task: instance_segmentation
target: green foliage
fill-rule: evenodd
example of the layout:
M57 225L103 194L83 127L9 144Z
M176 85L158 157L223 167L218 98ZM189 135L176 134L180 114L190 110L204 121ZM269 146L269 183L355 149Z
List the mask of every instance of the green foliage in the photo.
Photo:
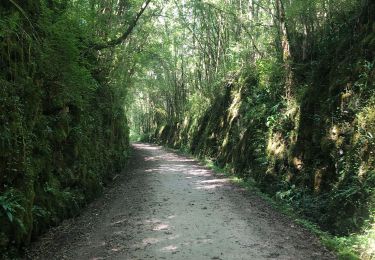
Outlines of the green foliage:
M273 1L254 1L263 7L254 12L242 8L255 2L246 1L241 5L219 1L212 3L188 3L183 6L169 7L180 13L175 21L166 20L169 26L178 29L178 33L161 37L160 41L169 46L170 54L163 45L163 57L172 63L167 69L173 80L159 81L160 71L154 69L154 65L144 64L144 71L154 70L153 76L142 74L149 80L146 84L162 88L153 87L150 104L141 101L134 114L148 116L143 122L132 119L151 140L179 148L187 148L197 156L211 159L217 165L245 179L252 179L260 189L283 203L287 204L317 226L331 234L325 241L327 246L338 249L340 257L344 259L356 259L358 254L362 254L369 259L375 255L370 249L373 220L375 186L374 179L375 120L374 85L375 80L373 43L375 6L371 1L323 0L306 1L296 0L279 2L282 8L275 6ZM173 112L180 101L186 105L177 111L177 118ZM277 15L273 21L268 20L268 10ZM176 54L175 49L186 51L183 58ZM164 33L164 28L156 23L155 30ZM188 20L185 14L190 12L196 19ZM186 99L180 99L181 93L187 93ZM142 93L146 96L150 93L145 89ZM227 38L220 38L221 31ZM281 19L285 10L285 22Z
M123 167L128 153L128 127L124 109L127 84L120 85L110 82L110 78L117 76L113 71L113 53L97 53L90 47L96 40L94 27L88 25L96 14L96 10L91 10L88 2L80 1L15 1L16 4L0 3L0 81L1 85L0 94L0 186L0 252L12 251L11 247L20 247L29 243L31 238L38 235L65 218L73 216L91 199L99 194L106 182Z
M330 0L294 1L191 1L179 2L152 1L152 19L142 20L136 36L120 47L95 51L95 47L120 35L139 6L139 1L46 1L14 1L0 3L0 149L0 248L6 250L10 244L21 246L50 226L77 213L78 209L99 192L112 173L119 171L124 164L128 152L129 130L125 112L129 112L132 140L150 140L191 151L198 156L210 158L219 166L246 179L251 179L264 192L289 205L325 230L341 237L326 240L334 247L341 247L343 257L352 257L353 249L370 257L375 254L362 247L351 248L346 252L344 248L366 241L364 237L372 237L375 184L374 159L375 139L374 4L370 1Z
M23 213L25 210L20 203L20 201L24 198L19 194L15 194L14 190L10 189L5 192L1 197L0 195L0 206L2 210L1 209L0 217L2 218L6 217L7 219L10 223L14 223L21 232L26 232L25 228L22 222L22 220L17 217L17 212L19 212Z

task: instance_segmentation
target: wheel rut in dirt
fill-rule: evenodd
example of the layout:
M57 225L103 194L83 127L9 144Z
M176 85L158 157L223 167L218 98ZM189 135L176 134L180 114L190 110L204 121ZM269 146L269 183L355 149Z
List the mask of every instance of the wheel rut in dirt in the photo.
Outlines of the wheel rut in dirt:
M201 165L194 159L180 155L155 145L137 143L132 145L135 151L127 170L116 178L113 187L107 190L103 197L90 204L79 217L66 221L46 234L33 244L28 254L30 259L190 259L194 260L205 259L335 259L334 255L321 246L317 238L276 211L258 196L232 184L223 176L214 175L212 171Z

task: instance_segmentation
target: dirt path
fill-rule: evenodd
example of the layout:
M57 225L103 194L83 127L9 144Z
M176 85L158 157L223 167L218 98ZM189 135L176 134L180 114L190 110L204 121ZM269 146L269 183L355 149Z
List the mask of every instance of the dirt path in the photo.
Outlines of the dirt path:
M261 199L254 194L231 185L227 179L213 176L212 172L192 159L169 152L158 146L143 144L134 144L135 154L127 172L116 179L116 184L106 192L105 196L93 203L76 219L66 221L60 226L52 230L33 245L29 253L30 259L190 259L194 260L207 259L335 259L332 255L320 245L317 239L282 215L276 212Z

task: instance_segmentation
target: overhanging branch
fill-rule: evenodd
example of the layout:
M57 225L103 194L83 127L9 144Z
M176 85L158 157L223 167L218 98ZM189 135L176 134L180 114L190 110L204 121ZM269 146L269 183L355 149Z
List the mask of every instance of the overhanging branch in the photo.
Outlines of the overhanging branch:
M134 18L129 25L128 29L119 37L115 39L109 41L103 44L98 44L93 46L93 49L97 50L101 50L107 48L113 47L120 44L125 41L127 40L127 39L130 35L137 24L138 21L144 12L151 1L152 0L146 0L146 1L142 6L140 10Z

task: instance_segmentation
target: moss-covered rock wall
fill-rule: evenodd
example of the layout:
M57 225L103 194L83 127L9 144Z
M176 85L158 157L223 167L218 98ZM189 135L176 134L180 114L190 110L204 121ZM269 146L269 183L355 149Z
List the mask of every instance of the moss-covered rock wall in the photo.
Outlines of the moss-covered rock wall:
M18 248L28 243L32 237L39 234L67 217L77 214L80 208L98 194L106 181L110 179L112 173L120 171L124 165L128 148L128 130L124 107L124 97L118 89L108 83L108 65L101 61L89 47L89 34L80 17L75 17L69 13L64 1L1 1L0 6L0 246L0 251L12 256L11 248Z

